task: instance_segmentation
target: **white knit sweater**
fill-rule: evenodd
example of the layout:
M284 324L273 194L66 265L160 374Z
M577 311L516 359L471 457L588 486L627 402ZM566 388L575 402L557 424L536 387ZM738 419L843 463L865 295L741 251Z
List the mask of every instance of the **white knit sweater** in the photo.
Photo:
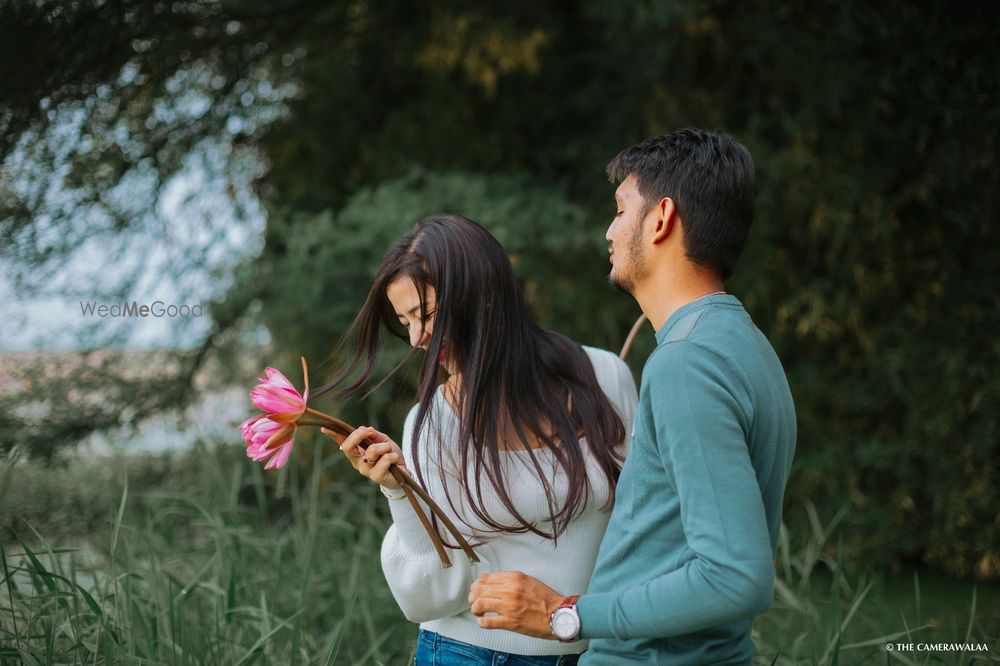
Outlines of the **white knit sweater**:
M384 539L381 552L382 567L393 594L406 617L424 629L480 647L525 655L577 654L586 648L586 641L570 643L539 639L503 630L480 629L469 609L467 598L471 584L480 574L495 571L523 571L565 595L585 593L611 512L601 510L609 495L606 480L585 446L590 493L587 506L554 542L529 532L516 534L487 532L488 526L476 517L465 501L462 481L473 484L472 491L476 497L474 473L459 476L452 456L444 465L432 452L439 448L432 437L446 443L457 439L458 419L439 390L420 438L420 463L428 494L444 509L471 543L486 542L474 548L481 561L473 565L461 550L448 550L453 566L444 568L409 501L389 500L393 521ZM547 449L500 452L512 502L522 517L550 532L547 502L529 457L533 453L547 475L557 497L566 497L567 480ZM624 422L627 442L637 404L637 392L630 370L614 353L585 346L600 385ZM493 487L486 483L483 496L488 515L504 524L515 524L512 516L489 490ZM402 447L405 459L410 460L416 405L405 420ZM445 496L445 484L456 507L452 508ZM443 483L439 471L447 470Z

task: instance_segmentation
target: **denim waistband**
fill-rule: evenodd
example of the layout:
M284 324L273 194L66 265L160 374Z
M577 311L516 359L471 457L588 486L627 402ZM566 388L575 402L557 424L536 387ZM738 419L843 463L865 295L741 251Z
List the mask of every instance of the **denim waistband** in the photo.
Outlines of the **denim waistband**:
M576 666L580 654L529 656L499 651L474 645L460 641L426 630L420 630L416 655L416 666Z

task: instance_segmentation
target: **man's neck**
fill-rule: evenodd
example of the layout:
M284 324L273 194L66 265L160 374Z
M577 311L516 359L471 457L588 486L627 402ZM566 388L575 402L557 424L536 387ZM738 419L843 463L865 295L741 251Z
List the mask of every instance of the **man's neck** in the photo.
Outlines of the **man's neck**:
M684 275L664 275L657 278L652 277L636 289L635 298L655 330L659 331L673 313L688 303L708 295L720 293L724 290L723 282L711 273L703 272L690 272Z

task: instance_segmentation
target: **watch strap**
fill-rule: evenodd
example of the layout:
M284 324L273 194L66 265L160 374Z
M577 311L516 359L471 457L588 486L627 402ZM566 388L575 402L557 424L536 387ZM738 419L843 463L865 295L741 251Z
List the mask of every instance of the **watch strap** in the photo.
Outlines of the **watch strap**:
M562 602L558 608L571 608L576 605L577 602L581 595L572 595L564 598Z

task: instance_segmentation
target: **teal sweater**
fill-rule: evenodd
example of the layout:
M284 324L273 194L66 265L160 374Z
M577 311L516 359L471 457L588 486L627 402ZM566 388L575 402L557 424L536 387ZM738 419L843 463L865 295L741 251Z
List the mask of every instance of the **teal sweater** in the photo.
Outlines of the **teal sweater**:
M593 665L628 663L661 664L741 664L750 662L755 648L750 636L752 620L771 604L774 574L773 556L779 533L782 499L795 445L796 423L793 402L780 360L735 296L721 295L698 299L677 310L656 334L658 345L645 364L631 443L616 491L616 502L588 591L578 602L582 636L593 640L579 663Z

